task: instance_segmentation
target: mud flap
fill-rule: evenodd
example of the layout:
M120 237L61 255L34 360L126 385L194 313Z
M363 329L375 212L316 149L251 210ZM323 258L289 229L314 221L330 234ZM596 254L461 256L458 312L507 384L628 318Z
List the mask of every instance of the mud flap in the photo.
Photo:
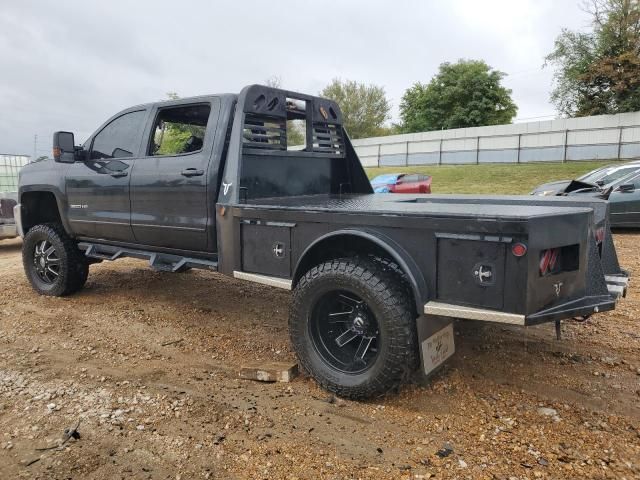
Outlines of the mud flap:
M419 370L415 373L415 381L419 383L425 382L429 376L441 366L449 358L455 353L455 340L452 318L433 315L421 315L417 320L417 329L420 348L420 356L421 362Z

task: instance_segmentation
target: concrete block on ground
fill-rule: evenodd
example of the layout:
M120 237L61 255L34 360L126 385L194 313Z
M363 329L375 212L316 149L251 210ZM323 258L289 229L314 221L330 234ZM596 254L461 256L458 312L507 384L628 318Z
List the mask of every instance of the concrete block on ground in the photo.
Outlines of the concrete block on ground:
M239 374L240 378L268 382L291 382L298 374L298 367L297 363L283 362L256 362L241 366Z

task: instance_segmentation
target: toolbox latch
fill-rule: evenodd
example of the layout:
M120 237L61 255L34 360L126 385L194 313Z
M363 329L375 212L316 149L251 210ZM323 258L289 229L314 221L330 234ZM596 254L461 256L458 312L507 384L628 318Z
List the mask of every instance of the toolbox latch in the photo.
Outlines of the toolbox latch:
M479 263L474 266L473 273L476 280L476 283L482 286L490 286L495 284L494 266L491 264Z

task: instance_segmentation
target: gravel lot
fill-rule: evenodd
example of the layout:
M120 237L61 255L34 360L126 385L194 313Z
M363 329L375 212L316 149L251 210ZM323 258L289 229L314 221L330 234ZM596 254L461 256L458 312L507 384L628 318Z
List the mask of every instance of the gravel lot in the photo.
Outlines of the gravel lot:
M597 315L584 324L569 321L563 325L564 339L556 342L552 324L525 329L464 322L456 324L457 353L427 386L409 385L386 397L362 403L334 399L303 374L290 384L267 384L237 379L237 370L245 360L294 360L287 336L288 293L198 271L175 275L154 273L142 262L131 260L93 265L86 290L65 299L40 297L31 291L22 272L19 241L0 241L0 478L266 478L425 478L512 479L535 478L640 478L640 282L632 281L629 294L614 312ZM614 235L622 265L640 273L640 233L620 232ZM65 429L79 424L80 439L70 439L59 449Z

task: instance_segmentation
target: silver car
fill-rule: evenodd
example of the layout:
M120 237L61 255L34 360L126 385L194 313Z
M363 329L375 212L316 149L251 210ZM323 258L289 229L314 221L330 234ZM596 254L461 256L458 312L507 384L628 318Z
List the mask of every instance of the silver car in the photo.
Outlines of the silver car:
M539 186L530 193L534 195L557 195L562 196L585 195L600 196L609 192L611 220L611 227L640 227L640 161L633 161L622 164L614 164L594 170L574 180L565 180L547 183Z

